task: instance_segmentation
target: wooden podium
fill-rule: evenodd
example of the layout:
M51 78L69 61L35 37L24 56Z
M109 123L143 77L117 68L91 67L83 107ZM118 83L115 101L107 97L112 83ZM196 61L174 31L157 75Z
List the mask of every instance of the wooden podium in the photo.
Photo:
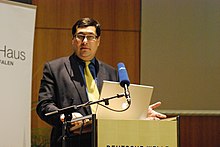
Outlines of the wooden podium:
M92 147L178 147L179 145L179 122L178 116L174 118L157 121L153 120L113 120L99 119L93 120L93 139L93 143Z
M86 143L86 147L139 147L179 147L179 117L175 117L167 119L161 120L128 120L100 119L96 119L96 115L92 115L77 119L76 121L90 118L92 120L88 125L83 128L86 130L82 130L82 133L88 132L89 129L91 134L91 138L86 138L89 140L83 140L91 143L87 144ZM72 145L65 145L65 147L72 147Z

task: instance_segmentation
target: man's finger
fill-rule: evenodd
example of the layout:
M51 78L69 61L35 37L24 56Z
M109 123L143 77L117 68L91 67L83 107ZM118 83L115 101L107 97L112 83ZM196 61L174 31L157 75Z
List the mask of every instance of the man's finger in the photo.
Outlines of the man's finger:
M166 118L167 116L166 115L161 113L157 113L156 116L157 117L163 119L161 118Z
M154 109L160 106L161 104L161 102L157 102L149 106L149 108Z

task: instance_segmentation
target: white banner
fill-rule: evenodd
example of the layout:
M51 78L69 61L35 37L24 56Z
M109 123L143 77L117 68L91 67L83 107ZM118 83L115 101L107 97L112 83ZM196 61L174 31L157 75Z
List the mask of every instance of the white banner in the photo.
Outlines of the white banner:
M32 75L33 44L34 38L35 23L36 7L24 4L14 2L4 1L0 0L0 102L0 114L1 118L0 129L0 146L5 147L31 147L31 97Z

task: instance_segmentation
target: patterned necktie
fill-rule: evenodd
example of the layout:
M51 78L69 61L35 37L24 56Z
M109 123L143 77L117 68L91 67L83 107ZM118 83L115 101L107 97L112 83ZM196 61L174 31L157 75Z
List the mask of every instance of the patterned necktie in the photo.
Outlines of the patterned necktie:
M99 92L97 86L93 77L90 71L89 67L90 61L86 62L85 63L85 67L84 72L86 83L88 95L90 101L95 101L99 99ZM96 114L97 104L93 104L92 106L91 104L92 113L95 114L95 112Z

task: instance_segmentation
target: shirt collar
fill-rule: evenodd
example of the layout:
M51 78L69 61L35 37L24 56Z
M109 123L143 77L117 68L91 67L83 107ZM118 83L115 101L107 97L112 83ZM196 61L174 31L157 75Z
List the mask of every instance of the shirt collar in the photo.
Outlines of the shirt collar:
M91 60L89 61L93 64L91 65L95 67L95 73L97 74L99 67L98 63L96 58L95 57ZM78 64L84 68L85 66L85 61L81 59L75 54L73 56L78 63Z

